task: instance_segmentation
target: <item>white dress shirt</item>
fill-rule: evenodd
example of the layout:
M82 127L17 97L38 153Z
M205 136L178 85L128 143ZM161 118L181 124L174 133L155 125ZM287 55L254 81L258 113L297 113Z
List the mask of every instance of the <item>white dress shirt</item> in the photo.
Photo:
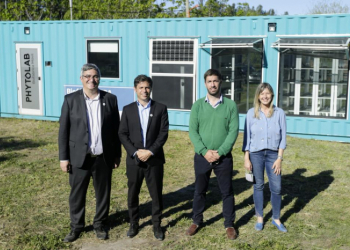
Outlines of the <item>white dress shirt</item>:
M88 126L89 136L89 148L88 153L90 153L93 155L99 155L103 153L103 150L101 134L101 118L100 97L100 92L94 99L90 99L84 92L84 97L86 104L86 109Z

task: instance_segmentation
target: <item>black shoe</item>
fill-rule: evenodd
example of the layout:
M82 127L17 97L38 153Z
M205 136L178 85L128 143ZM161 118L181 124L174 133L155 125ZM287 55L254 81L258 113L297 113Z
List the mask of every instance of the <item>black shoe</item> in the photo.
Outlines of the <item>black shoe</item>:
M94 228L94 232L95 232L97 238L101 240L106 240L108 238L108 234L106 229L102 226L101 226L97 228Z
M81 233L81 231L77 231L71 230L69 234L67 234L65 238L64 237L63 242L73 242L78 239Z
M138 234L139 224L137 223L133 223L135 224L130 224L130 227L127 233L127 237L132 238Z
M156 239L161 241L164 240L164 234L161 227L159 226L154 226L153 228L154 236Z

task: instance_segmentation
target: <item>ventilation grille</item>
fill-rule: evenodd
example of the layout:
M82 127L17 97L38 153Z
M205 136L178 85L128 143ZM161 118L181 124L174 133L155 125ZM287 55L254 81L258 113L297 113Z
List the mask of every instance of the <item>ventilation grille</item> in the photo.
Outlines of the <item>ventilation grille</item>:
M153 41L153 60L156 61L193 61L194 43L194 41L174 40L172 41Z

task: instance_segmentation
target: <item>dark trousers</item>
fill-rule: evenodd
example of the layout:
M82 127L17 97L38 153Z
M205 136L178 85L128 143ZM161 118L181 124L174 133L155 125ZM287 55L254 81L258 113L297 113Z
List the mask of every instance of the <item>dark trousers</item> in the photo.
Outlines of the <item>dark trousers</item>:
M138 166L131 164L127 164L127 168L126 170L128 181L128 208L130 220L130 223L139 223L139 195L143 180L145 179L152 201L152 223L156 226L160 225L163 206L162 194L163 182L164 166L162 165L150 166L143 163Z
M83 231L85 224L85 213L86 195L90 180L92 176L95 191L96 205L96 213L94 218L93 227L96 228L103 225L107 222L108 218L110 203L111 184L112 168L107 166L102 156L92 158L90 155L87 155L82 168L73 168L69 176L69 181L71 189L69 200L71 224L71 229L77 231Z
M195 178L196 176L195 185L195 190L193 202L193 215L192 219L195 224L200 225L203 221L203 214L205 207L206 197L206 193L208 189L209 181L212 170L214 170L220 190L222 196L223 204L223 208L224 224L225 228L232 227L235 219L235 204L232 184L233 168L233 164L232 155L228 155L220 158L219 164L210 164L202 155L195 154L194 158Z

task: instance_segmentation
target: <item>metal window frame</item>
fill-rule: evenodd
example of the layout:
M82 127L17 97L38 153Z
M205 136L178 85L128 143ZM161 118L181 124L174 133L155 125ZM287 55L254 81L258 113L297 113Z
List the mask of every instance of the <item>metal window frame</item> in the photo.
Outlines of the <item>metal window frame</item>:
M230 49L234 48L241 49L251 49L250 51L258 52L261 53L261 78L263 81L265 73L264 68L264 45L266 36L214 36L209 38L213 39L204 43L200 44L200 48L205 50L205 51L211 55L210 64L211 69L212 67L212 59L213 57L218 55L226 49ZM255 40L254 42L250 43L234 43L228 44L231 46L229 47L227 46L223 47L217 46L213 47L212 45L211 48L209 42L213 40L214 39L231 39L239 40L246 39ZM235 91L234 87L235 81L231 81L231 99L234 100ZM208 48L212 49L223 48L219 52L213 55L212 53L207 51ZM261 43L261 49L259 49L255 47L260 41ZM239 113L242 114L244 113Z
M196 100L196 76L198 61L198 39L194 37L158 37L149 37L149 51L150 71L149 75L152 77L153 76L178 77L193 77L193 85L192 102L193 104ZM153 60L153 41L173 41L175 40L188 41L192 41L194 42L193 47L193 61L163 61ZM153 64L182 64L193 65L193 72L192 74L170 73L153 73ZM177 111L183 111L187 112L191 110L189 109L179 109L169 108L168 106L168 110ZM153 99L153 94L152 92L151 96Z
M295 36L284 37L280 37L276 42L272 43L271 47L277 50L282 53L286 53L290 50L298 49L308 51L306 50L323 51L344 51L345 54L348 61L350 59L349 57L350 39L350 35L347 36L346 36L338 37L340 36L325 37L315 36L311 37ZM336 38L340 39L345 38L343 39L347 41L346 42L342 44L338 43L328 44L330 43L292 43L288 42L288 40L299 39L307 40L317 42L317 40L326 39L336 39ZM285 42L284 39L289 39Z
M121 53L121 37L101 37L97 38L91 37L85 37L86 43L86 61L88 64L88 58L89 48L88 46L89 42L99 42L104 41L109 42L107 41L113 42L118 41L118 54L119 72L119 77L103 77L103 75L102 74L101 79L110 80L121 80L122 78L122 72Z
M338 110L337 103L338 99L337 95L339 84L334 82L333 83L333 78L330 82L322 83L321 84L317 81L313 81L308 83L300 81L300 76L302 69L302 55L296 55L296 62L295 69L297 74L293 84L294 84L294 104L293 113L289 114L292 116L305 117L316 119L318 118L321 119L327 118L328 119L347 119L349 114L345 113L343 117L338 116ZM311 110L308 112L311 114L303 114L303 111L300 110L300 104L302 99L307 97L302 97L300 92L302 84L309 84L312 88L312 96L310 97L312 105ZM318 102L325 97L319 96L319 89L327 85L330 85L330 90L331 96L326 98L330 100L329 111L322 111L317 109ZM339 60L345 60L343 59L332 58L332 66L328 70L332 70L332 76L338 75L339 70L338 66ZM315 56L313 60L314 60L314 67L309 69L314 70L314 75L315 79L315 74L320 72L320 57ZM278 97L280 97L279 87L281 83L280 80L280 74L278 77ZM349 97L348 99L349 92L349 88L347 91L346 103L345 107L348 107ZM346 86L348 89L349 83L349 76ZM321 115L321 113L329 113L329 115ZM278 101L282 101L278 98L277 103L282 106ZM280 61L277 66L279 67L281 66ZM278 72L280 72L280 68L278 68ZM282 91L283 89L283 85L281 85ZM282 83L286 85L286 82Z
M227 49L252 49L257 51L261 53L263 53L263 37L212 37L209 41L199 44L199 48L203 49L209 53L209 54L213 54L210 52L206 50L208 49L218 48ZM227 41L227 43L217 43L220 41ZM261 44L261 48L257 47L257 46L260 42Z

